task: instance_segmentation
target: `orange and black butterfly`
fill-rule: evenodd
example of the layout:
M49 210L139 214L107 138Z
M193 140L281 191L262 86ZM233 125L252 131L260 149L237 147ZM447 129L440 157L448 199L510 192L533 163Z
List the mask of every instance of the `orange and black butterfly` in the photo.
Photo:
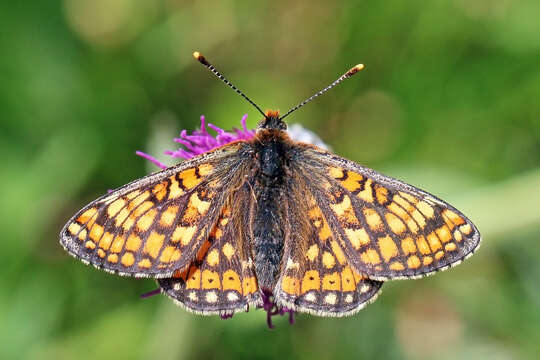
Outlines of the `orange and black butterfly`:
M480 235L473 223L454 207L428 193L315 146L294 141L288 136L283 118L363 68L358 64L326 88L298 105L281 117L277 111L264 112L229 82L199 53L194 53L197 59L258 109L264 116L253 138L230 143L164 170L134 181L92 202L77 213L61 230L61 243L69 253L86 263L119 275L157 278L162 292L193 313L228 315L254 307L261 307L268 297L277 308L323 316L341 316L353 314L375 299L384 281L422 277L458 264L473 253L480 243Z

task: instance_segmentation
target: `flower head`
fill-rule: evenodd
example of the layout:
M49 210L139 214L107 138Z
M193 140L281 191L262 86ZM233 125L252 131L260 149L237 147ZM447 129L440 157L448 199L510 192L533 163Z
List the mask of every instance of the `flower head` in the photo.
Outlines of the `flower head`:
M164 153L174 158L182 158L186 160L216 148L227 144L237 140L247 140L255 137L255 130L248 130L246 125L247 113L241 118L241 125L242 129L234 129L228 132L212 124L206 124L204 115L200 117L201 123L200 129L194 131L189 135L186 130L182 130L179 138L175 138L174 141L184 146L174 151L165 151ZM163 169L168 167L153 157L141 151L137 151L136 154L152 162L159 167ZM213 135L208 131L207 127L216 132L217 134Z

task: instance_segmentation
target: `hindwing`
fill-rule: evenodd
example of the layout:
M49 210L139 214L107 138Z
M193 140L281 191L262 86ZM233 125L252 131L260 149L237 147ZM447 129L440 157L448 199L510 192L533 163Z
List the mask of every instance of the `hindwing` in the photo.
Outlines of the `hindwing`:
M332 232L326 219L320 207L317 203L307 184L308 178L300 177L298 173L294 172L293 178L289 179L289 189L293 192L286 204L287 220L286 224L288 237L285 242L281 271L274 293L277 302L290 309L300 312L305 312L320 316L343 316L355 313L376 299L383 282L374 281L361 274L351 264L346 256L339 236Z
M261 298L254 269L250 239L250 226L247 222L249 218L250 204L253 200L246 183L239 189L231 193L225 204L215 225L196 256L186 270L177 272L172 278L158 280L163 292L181 306L193 312L206 315L213 314L227 315L239 311L246 311L250 308L261 304Z

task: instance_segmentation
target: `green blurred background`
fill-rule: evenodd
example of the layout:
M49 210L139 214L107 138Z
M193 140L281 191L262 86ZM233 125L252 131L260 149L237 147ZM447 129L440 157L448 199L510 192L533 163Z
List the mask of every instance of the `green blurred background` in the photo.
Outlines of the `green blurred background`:
M67 0L63 1L3 2L0 6L0 150L4 164L0 174L1 208L0 359L311 359L534 359L540 352L540 121L540 2L535 0L423 1L275 1L267 2L233 1ZM139 294L156 288L153 281L117 277L88 267L67 255L58 244L59 229L75 211L108 190L158 169L133 153L138 149L157 155L176 146L172 139L183 129L195 129L200 115L224 129L238 126L242 114L249 113L248 124L254 128L260 116L252 107L227 88L191 57L194 50L200 51L263 108L287 109L326 85L359 61L367 69L287 119L313 130L339 154L435 193L469 215L483 233L483 245L476 255L457 268L426 279L386 283L379 300L351 318L329 319L300 315L293 327L283 318L277 319L275 331L268 330L262 310L236 315L231 321L188 314L161 295L139 300Z

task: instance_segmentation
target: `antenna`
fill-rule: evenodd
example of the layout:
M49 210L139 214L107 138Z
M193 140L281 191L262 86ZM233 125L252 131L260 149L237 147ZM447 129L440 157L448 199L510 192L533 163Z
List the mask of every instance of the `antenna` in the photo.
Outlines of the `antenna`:
M349 70L341 76L331 84L305 100L295 106L282 116L281 115L280 120L282 120L293 112L300 108L314 99L319 96L323 94L340 83L341 82L346 79L349 78L366 67L362 64L358 64Z
M198 60L202 64L206 67L216 76L235 91L235 92L241 96L257 109L266 119L266 116L264 112L251 100L241 91L228 81L224 76L220 74L214 66L208 62L204 56L197 51L193 53L194 58Z

